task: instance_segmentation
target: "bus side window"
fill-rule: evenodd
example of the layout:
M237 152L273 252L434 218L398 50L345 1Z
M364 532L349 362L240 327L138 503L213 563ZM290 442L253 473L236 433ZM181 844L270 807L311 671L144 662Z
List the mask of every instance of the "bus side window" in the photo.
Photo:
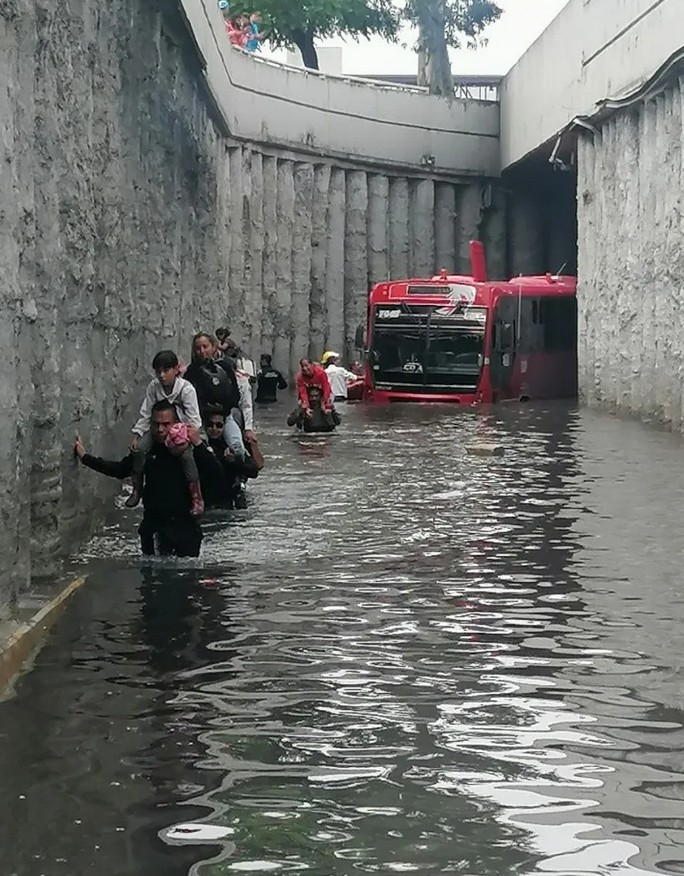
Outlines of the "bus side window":
M540 305L541 321L543 325L544 352L565 352L573 350L576 346L577 340L577 316L576 301L574 297L556 298L541 298Z
M495 324L494 348L499 352L504 352L513 350L515 345L515 323L505 322L502 321Z

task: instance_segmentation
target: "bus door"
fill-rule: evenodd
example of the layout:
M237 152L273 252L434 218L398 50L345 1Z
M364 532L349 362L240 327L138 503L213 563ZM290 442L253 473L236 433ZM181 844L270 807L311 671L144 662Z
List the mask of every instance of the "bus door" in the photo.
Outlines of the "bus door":
M498 300L494 313L490 364L490 378L495 400L499 397L510 397L512 390L511 386L513 374L516 349L516 325L518 317L518 296L507 296Z

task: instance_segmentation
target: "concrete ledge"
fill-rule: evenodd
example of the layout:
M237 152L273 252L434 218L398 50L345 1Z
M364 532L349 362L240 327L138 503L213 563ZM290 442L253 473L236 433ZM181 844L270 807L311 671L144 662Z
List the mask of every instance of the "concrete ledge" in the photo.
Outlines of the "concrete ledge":
M27 621L20 624L9 622L0 629L0 696L5 692L10 683L18 674L26 662L42 644L46 635L61 613L70 597L85 583L86 577L78 577L64 587Z

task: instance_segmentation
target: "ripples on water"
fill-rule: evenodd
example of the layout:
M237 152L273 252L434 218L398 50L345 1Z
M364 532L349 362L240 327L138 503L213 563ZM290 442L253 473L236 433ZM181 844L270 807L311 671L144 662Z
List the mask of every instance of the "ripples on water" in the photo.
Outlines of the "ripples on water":
M251 509L211 521L201 563L151 563L141 568L130 514L86 548L93 580L77 597L15 696L0 707L3 874L136 874L307 873L620 874L684 873L681 585L683 473L679 440L635 425L557 407L499 407L491 414L435 409L349 410L340 434L319 438L290 437L272 410L264 429L268 468L252 490ZM204 822L227 828L225 839L212 846L177 843L168 832L175 824ZM505 445L502 458L469 457L463 447L482 438Z

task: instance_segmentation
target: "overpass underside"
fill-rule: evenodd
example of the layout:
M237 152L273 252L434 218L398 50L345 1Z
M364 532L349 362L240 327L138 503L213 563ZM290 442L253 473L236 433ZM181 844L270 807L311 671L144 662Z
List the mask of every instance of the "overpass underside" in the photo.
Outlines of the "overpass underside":
M507 273L512 276L521 274L558 273L575 274L577 270L577 176L575 167L554 165L549 162L550 147L548 145L504 173L501 182L506 204L506 257Z

